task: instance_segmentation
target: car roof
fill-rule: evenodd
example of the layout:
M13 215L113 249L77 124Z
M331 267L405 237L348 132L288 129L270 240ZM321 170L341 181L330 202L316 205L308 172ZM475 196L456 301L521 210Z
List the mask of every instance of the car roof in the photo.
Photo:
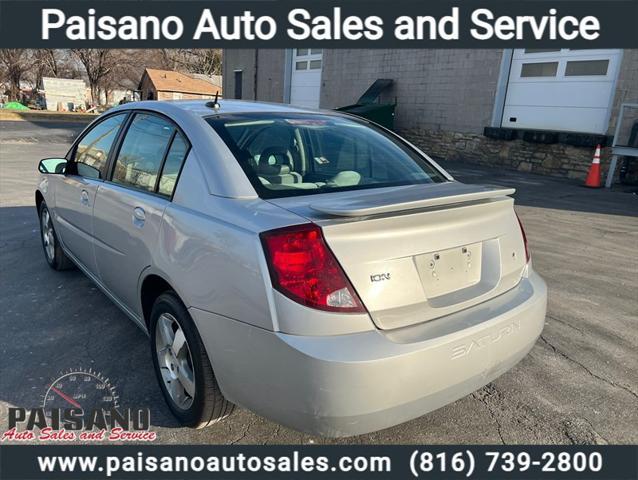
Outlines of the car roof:
M149 109L158 111L175 112L175 108L179 109L194 115L204 117L216 114L249 113L299 113L318 112L319 110L276 103L236 100L231 100L219 99L218 103L221 108L217 109L212 108L213 100L203 100L151 101L132 102L124 105L124 109Z

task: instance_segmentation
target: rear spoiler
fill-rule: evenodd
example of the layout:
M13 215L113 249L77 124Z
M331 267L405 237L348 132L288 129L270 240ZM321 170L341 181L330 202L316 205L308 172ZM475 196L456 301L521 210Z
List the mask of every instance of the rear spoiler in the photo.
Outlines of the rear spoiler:
M310 205L313 210L325 214L342 217L354 217L381 214L392 212L450 205L477 201L512 195L516 189L507 187L491 186L468 185L457 182L447 182L439 184L417 185L397 188L382 194L378 191L373 193L362 193L358 196L351 199L339 199L319 201Z

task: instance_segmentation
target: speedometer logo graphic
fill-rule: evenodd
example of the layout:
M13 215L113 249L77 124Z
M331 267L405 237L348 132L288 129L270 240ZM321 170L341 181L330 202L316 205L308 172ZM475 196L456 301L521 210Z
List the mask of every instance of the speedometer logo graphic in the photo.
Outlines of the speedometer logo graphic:
M119 398L115 388L105 376L98 372L88 369L79 368L61 372L60 376L52 378L43 396L42 403L43 408L48 415L52 409L80 409L84 412L99 410L107 411L119 408Z

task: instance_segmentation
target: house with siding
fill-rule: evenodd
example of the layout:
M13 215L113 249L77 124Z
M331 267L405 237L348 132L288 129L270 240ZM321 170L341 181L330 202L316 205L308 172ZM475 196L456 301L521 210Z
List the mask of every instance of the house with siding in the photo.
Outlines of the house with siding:
M561 49L339 49L230 49L223 52L223 88L227 98L253 99L330 109L352 104L377 79L393 79L392 87L383 93L380 102L396 103L395 129L438 160L459 160L499 166L522 171L576 178L585 178L596 144L610 145L622 103L638 103L638 50L607 49L587 50ZM603 149L603 165L608 160L610 148Z
M190 76L179 72L146 68L144 72L139 85L142 100L169 100L192 99L213 99L218 92L220 96L223 88L203 79Z
M87 95L87 87L83 79L72 79L48 77L42 77L42 91L44 95L46 109L50 111L67 110L72 110L85 107L90 96L90 89Z

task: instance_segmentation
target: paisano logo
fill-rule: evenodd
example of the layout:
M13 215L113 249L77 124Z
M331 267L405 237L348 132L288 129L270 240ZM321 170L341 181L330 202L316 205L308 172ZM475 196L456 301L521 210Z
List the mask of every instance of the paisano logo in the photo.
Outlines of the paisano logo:
M107 377L98 372L81 368L67 370L54 377L44 390L41 405L35 408L11 407L8 413L8 429L0 436L0 441L136 441L151 441L156 439L156 433L150 430L150 412L149 408L137 409L121 409L116 388Z

